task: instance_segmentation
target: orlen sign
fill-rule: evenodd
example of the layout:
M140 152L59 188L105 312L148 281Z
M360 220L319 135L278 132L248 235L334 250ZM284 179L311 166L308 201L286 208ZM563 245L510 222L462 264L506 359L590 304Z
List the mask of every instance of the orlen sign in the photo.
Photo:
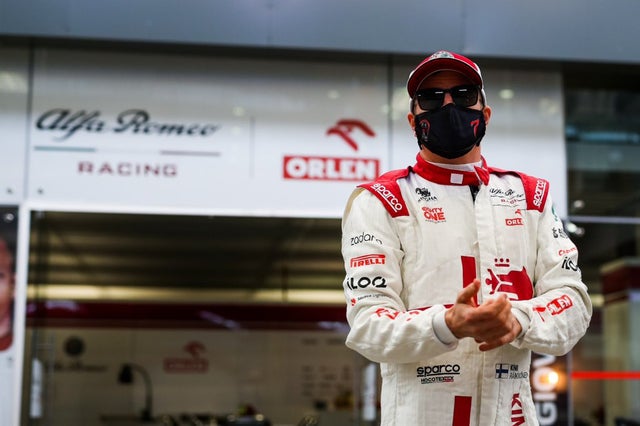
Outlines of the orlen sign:
M371 181L379 176L379 159L311 156L289 155L284 157L283 164L283 179L302 180L345 181ZM359 119L350 118L338 120L334 125L327 129L326 134L333 139L337 137L355 151L359 151L359 144L356 136L368 138L374 138L377 134L367 123Z
M283 166L283 175L284 179L306 180L353 181L367 181L374 180L379 174L379 159L351 158L343 158L312 156L299 156L289 155L284 157Z

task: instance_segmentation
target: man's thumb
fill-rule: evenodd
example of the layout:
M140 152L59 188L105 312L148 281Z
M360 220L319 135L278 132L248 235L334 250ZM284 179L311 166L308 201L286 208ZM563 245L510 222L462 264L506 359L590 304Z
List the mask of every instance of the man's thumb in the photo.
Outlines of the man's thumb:
M480 288L480 282L476 277L476 279L460 291L457 298L456 302L473 306L477 306L476 296Z

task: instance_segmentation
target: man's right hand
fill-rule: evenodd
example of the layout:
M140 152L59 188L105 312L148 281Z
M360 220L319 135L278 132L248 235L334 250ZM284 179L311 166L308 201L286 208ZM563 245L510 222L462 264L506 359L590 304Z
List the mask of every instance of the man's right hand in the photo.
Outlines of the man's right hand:
M483 351L490 350L511 342L518 336L521 330L520 324L511 311L511 304L506 294L499 293L489 298L480 305L476 304L476 297L480 289L481 282L477 279L459 292L455 304L445 314L445 322L453 334L459 338L470 337L480 344L479 349Z

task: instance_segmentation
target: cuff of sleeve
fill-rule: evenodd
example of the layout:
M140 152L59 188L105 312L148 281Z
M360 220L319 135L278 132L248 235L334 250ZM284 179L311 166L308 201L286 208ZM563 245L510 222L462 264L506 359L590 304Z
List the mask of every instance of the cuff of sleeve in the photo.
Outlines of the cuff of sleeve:
M433 318L432 326L435 334L438 339L444 344L449 346L454 344L458 342L458 338L453 334L447 325L445 321L445 314L446 310L442 310L436 314Z
M530 326L530 319L526 313L516 308L513 308L512 311L513 314L516 318L520 324L522 329L520 334L518 335L516 339L519 339L523 337L528 330Z

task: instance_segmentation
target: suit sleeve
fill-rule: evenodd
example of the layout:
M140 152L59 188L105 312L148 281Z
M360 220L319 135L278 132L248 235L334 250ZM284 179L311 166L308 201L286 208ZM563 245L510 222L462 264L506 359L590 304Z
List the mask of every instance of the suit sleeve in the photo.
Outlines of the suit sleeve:
M582 282L580 270L578 266L578 250L564 231L563 224L554 211L550 196L540 214L537 230L537 250L534 277L534 296L531 300L513 302L514 312L526 330L512 345L518 347L527 348L539 353L555 355L563 355L570 351L587 330L592 314L592 306L586 285Z
M401 266L404 255L394 220L385 209L381 202L366 190L358 189L352 195L344 214L342 224L342 252L346 274L343 286L347 305L347 319L351 329L346 340L346 345L372 361L401 363L416 362L455 349L458 341L446 345L436 337L433 327L433 321L437 314L445 309L441 304L425 310L407 310L402 300L403 285Z

